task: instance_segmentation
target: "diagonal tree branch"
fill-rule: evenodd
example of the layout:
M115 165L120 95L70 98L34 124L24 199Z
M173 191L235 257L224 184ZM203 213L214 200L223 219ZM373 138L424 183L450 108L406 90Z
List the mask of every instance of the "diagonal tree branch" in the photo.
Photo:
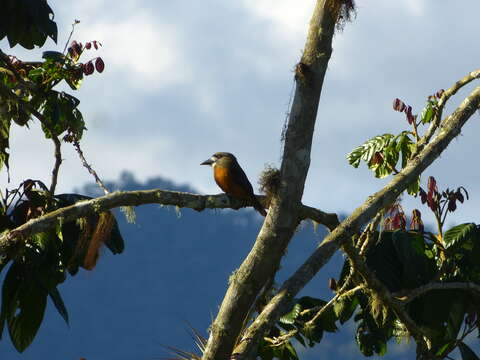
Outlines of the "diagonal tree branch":
M442 117L444 107L448 100L460 90L460 89L474 80L480 78L480 69L471 72L461 79L457 81L454 85L444 92L438 102L438 107L432 122L426 133L420 140L417 146L417 154L428 143L438 128L440 124Z
M199 211L206 209L223 208L238 209L252 204L229 197L225 194L213 195L201 195L155 189L151 190L116 192L90 200L81 201L73 205L59 209L32 220L0 236L0 254L5 254L22 245L29 236L54 227L62 222L66 222L121 206L136 206L146 204L156 204L176 206L182 208L190 208ZM301 206L301 220L309 218L329 228L334 228L338 222L337 214L328 213L306 206ZM259 201L265 203L265 196L258 196Z
M381 190L371 196L346 219L328 235L315 251L306 261L282 286L278 292L264 308L262 312L245 333L241 343L235 350L238 359L253 359L259 339L287 309L292 299L313 277L328 261L334 253L354 235L358 232L361 226L369 221L382 209L394 202L397 197L442 153L453 139L460 134L461 128L480 106L480 87L476 87L472 92L460 105L454 112L443 121L439 134L415 157Z

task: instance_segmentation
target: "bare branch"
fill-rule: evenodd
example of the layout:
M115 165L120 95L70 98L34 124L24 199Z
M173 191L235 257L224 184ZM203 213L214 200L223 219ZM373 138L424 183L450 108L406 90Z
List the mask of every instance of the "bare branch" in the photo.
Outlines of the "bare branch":
M26 239L33 234L41 232L54 227L61 222L66 222L121 206L135 206L154 203L169 206L176 206L180 208L188 208L200 211L207 209L221 208L239 209L253 204L238 200L230 197L224 194L214 195L201 195L155 189L153 190L114 192L107 195L90 200L82 201L70 206L62 208L31 220L5 234L0 237L0 254L8 253L10 249L15 248L24 243L24 239ZM302 206L302 216L301 220L309 218L321 224L324 219L336 218L336 214L328 214L316 209L310 207ZM258 200L263 203L265 202L265 196L257 196Z
M78 140L74 140L73 143L74 147L80 158L83 165L89 172L94 177L95 181L104 192L105 195L109 193L109 191L104 184L96 172L86 160L82 150L81 149L80 144Z
M463 78L456 82L454 85L444 92L438 102L438 108L429 128L424 136L422 137L417 145L417 154L428 143L438 128L441 120L444 107L447 101L454 95L464 86L468 84L474 80L480 78L480 69L476 69L478 70L473 71L468 74Z

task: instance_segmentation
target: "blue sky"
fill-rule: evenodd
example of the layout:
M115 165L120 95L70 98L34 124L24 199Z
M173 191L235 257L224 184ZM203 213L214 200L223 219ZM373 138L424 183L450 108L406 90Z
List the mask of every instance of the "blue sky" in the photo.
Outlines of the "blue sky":
M88 159L103 178L114 180L125 170L132 171L140 179L161 175L181 184L187 183L205 193L219 193L208 169L198 164L217 150L234 152L256 188L256 179L266 163L279 165L282 148L280 136L293 88L293 69L301 54L314 1L274 0L244 0L228 2L218 0L190 1L131 1L114 2L102 1L50 1L59 26L59 45L48 40L45 49L62 50L74 19L80 19L73 38L79 41L98 40L104 45L98 53L106 63L105 73L86 78L83 87L77 94L89 130L83 139L83 148ZM398 96L420 113L426 97L479 67L478 22L480 3L476 0L455 1L413 0L386 1L357 0L358 18L335 36L333 53L323 90L314 139L311 167L305 190L304 203L330 211L351 211L389 179L378 181L364 167L356 170L348 165L345 155L368 138L387 132L399 132L407 126L402 115L392 111L392 100ZM426 174L436 176L440 187L464 185L472 198L450 218L452 222L478 221L477 210L480 204L480 174L477 168L479 117L476 113L450 148ZM49 142L40 138L37 125L32 125L30 131L14 128L11 141L11 188L26 177L41 179L48 184L53 163L52 148ZM92 180L72 150L64 146L64 163L60 172L59 191L70 191ZM0 45L4 51L21 56L33 56L18 48L10 49L3 40ZM451 101L450 110L464 98L465 90ZM409 212L418 200L406 201ZM7 185L4 174L0 186Z

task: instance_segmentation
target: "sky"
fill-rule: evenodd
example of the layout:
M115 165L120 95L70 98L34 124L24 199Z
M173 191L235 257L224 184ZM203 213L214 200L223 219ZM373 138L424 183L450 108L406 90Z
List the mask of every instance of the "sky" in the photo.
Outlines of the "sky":
M202 193L218 193L210 169L198 165L216 151L234 152L256 189L259 175L266 164L279 166L282 152L281 134L294 87L293 68L300 58L314 1L283 0L195 1L115 1L94 1L49 1L59 27L58 45L48 40L43 49L31 53L18 47L10 49L5 41L0 42L2 50L25 59L38 59L43 50L63 50L74 19L80 19L72 39L79 41L99 40L103 45L102 49L84 54L84 60L101 55L106 65L104 73L87 77L80 91L76 92L88 129L82 141L85 156L103 179L114 180L126 169L142 180L161 175L179 184L189 184ZM398 97L420 112L428 95L449 87L457 80L480 66L480 48L478 44L479 0L454 1L412 0L387 1L357 0L357 18L334 37L334 49L324 84L318 113L310 166L303 202L326 211L350 212L390 179L376 180L364 165L357 170L348 165L345 155L370 137L388 132L397 133L408 128L404 116L392 110L392 100ZM475 114L458 137L436 163L423 176L424 182L430 174L436 177L440 188L463 186L469 191L470 199L448 218L451 223L479 221L477 209L480 205L480 173L477 166L479 115ZM0 186L13 188L24 178L34 178L49 183L54 160L52 143L42 138L38 124L33 123L29 130L13 127L11 137L11 184L2 173ZM63 148L63 162L57 189L61 192L71 191L93 180L67 143ZM444 114L448 114L473 89L473 84L452 99ZM407 212L420 205L418 199L404 199Z

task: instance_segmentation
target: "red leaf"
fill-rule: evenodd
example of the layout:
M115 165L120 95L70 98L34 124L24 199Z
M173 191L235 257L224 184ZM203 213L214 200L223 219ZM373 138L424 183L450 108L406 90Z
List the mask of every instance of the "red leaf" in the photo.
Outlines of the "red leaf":
M92 45L91 46L91 42L87 42L85 45L86 50L87 49L90 49Z
M86 76L91 75L94 71L95 69L93 64L91 60L90 61L84 64L83 67L83 71Z
M335 279L334 278L330 278L328 284L329 288L333 291L335 291L337 288L337 284Z
M415 118L412 114L412 107L410 106L406 106L404 111L405 111L408 123L411 124L412 124Z
M399 100L401 99L396 98L393 102L393 109L396 111L403 112L406 106L403 101Z
M100 57L98 57L95 62L95 67L98 72L101 73L104 71L105 65L103 61Z
M430 176L428 180L427 188L429 193L432 192L438 192L436 181L434 177L432 176Z
M424 230L424 226L423 222L421 218L421 214L419 210L418 209L414 209L412 213L412 217L410 226L410 230L421 232L425 231Z
M420 190L420 196L422 204L424 204L427 200L427 194L421 187Z

